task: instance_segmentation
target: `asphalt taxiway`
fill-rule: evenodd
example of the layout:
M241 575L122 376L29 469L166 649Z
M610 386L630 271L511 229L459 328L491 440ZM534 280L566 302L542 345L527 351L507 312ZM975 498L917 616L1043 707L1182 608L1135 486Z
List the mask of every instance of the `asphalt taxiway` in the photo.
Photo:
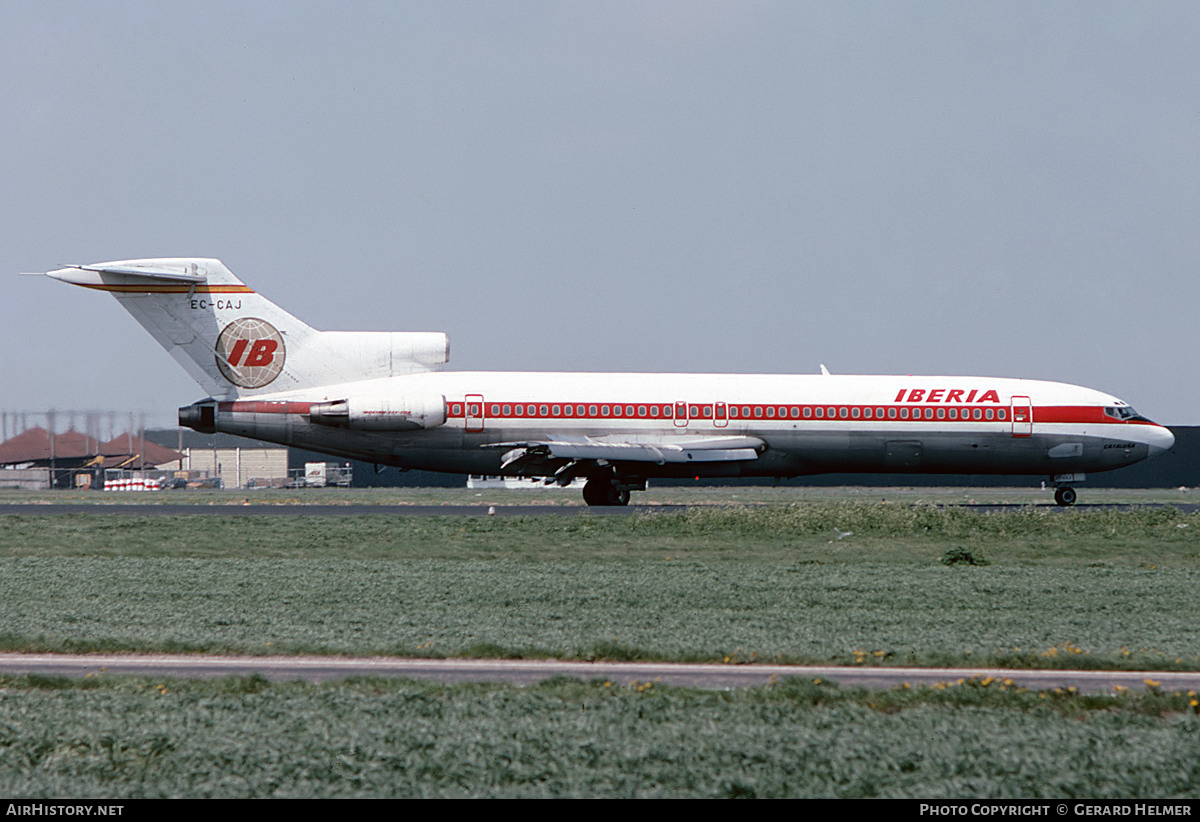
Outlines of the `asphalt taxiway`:
M0 515L10 514L29 515L102 514L134 516L169 516L190 515L213 516L325 516L358 517L369 515L430 516L576 516L584 514L617 516L651 512L679 512L694 507L685 505L663 505L590 508L582 505L567 506L551 505L382 505L360 504L240 504L114 503L107 504L37 503L0 503Z
M125 503L0 503L0 515L55 516L69 514L97 514L135 516L174 516L189 515L212 516L317 516L360 517L370 515L413 516L417 517L446 516L470 517L477 516L624 516L652 513L678 513L712 506L675 504L592 507L580 505L528 504L498 505L404 505L340 504L287 504L255 503L243 504ZM1186 514L1200 510L1200 503L1172 504L1155 503L1121 504L1108 503L1080 504L1067 509L1051 503L1032 506L1047 511L1090 510L1123 510L1152 507L1174 507ZM943 503L938 507L958 507L983 512L1021 509L1031 506L1001 503Z
M1111 693L1120 688L1134 690L1155 687L1165 691L1200 690L1200 672L1064 670L1024 670L985 668L933 668L710 664L680 663L489 659L431 659L386 657L246 656L126 654L40 654L0 653L0 673L12 675L29 674L75 678L121 675L192 679L258 675L273 681L325 682L362 677L385 677L458 682L491 682L526 685L561 676L587 681L604 680L620 686L649 682L700 689L725 689L767 685L792 677L873 689L990 680L1032 690L1074 689L1080 692Z

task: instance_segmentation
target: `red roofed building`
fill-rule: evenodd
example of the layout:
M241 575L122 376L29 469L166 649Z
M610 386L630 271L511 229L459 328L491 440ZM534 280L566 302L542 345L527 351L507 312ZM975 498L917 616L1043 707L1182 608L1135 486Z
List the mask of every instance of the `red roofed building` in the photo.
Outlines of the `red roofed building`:
M44 428L37 427L30 429L0 444L0 466L32 465L49 467L52 461L60 467L80 465L100 454L100 441L76 431L71 431L61 434L52 434Z
M170 463L176 463L175 467L179 467L179 461L183 459L183 454L142 438L135 437L130 434L123 434L99 446L105 461L105 468L117 467L131 469L146 469L164 466Z
M0 470L7 468L48 469L52 487L74 487L99 482L95 487L102 487L104 468L118 468L136 470L153 468L171 463L178 463L183 457L177 452L130 434L121 435L105 443L74 430L57 435L41 427L30 429L0 444ZM91 479L80 484L75 478L80 475L86 475Z

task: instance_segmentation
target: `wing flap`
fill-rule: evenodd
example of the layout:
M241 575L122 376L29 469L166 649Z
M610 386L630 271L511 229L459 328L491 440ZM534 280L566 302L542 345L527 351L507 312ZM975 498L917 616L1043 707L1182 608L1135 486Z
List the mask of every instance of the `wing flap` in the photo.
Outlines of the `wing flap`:
M605 459L611 461L634 461L653 462L660 465L670 463L729 461L756 459L759 453L752 448L718 449L703 448L699 449L687 448L676 445L660 445L632 443L575 443L547 442L546 447L550 455L556 458L577 459Z
M493 443L486 447L505 447L510 449L503 458L504 467L534 458L569 460L605 460L611 462L650 462L660 465L671 463L740 461L756 459L764 446L763 440L753 437L658 437L651 439L628 438L624 439L583 437L568 435L553 435L545 440L521 442Z

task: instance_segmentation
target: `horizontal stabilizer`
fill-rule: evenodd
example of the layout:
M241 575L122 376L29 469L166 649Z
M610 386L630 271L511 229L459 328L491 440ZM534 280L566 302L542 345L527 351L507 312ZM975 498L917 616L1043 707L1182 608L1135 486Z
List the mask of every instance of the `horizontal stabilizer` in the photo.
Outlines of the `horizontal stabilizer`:
M182 265L178 268L145 267L117 264L94 264L90 265L69 265L55 271L48 272L47 276L67 282L83 285L89 285L98 281L88 274L106 274L142 278L153 281L162 281L186 283L204 283L207 278L206 274L198 272L195 264Z
M193 264L190 271L132 267L128 266L69 266L80 270L102 273L117 274L187 282L203 282L207 279L205 274L198 273Z

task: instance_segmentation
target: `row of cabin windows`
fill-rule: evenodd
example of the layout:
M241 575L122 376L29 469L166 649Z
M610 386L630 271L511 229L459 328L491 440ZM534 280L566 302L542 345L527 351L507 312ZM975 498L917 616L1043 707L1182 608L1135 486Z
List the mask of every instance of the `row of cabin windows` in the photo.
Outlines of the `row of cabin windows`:
M979 420L1007 420L1007 408L914 407L806 406L729 406L717 405L686 405L686 418L693 419L731 419L800 419ZM685 405L632 405L488 404L490 417L539 417L562 418L581 417L665 419L682 419L685 415ZM467 405L467 416L480 417L481 406L476 402ZM450 416L463 416L463 404L451 403Z
M945 420L1003 420L1007 418L1006 409L1001 408L913 407L904 406L898 407L820 406L741 406L730 408L730 418L777 418L856 419Z

